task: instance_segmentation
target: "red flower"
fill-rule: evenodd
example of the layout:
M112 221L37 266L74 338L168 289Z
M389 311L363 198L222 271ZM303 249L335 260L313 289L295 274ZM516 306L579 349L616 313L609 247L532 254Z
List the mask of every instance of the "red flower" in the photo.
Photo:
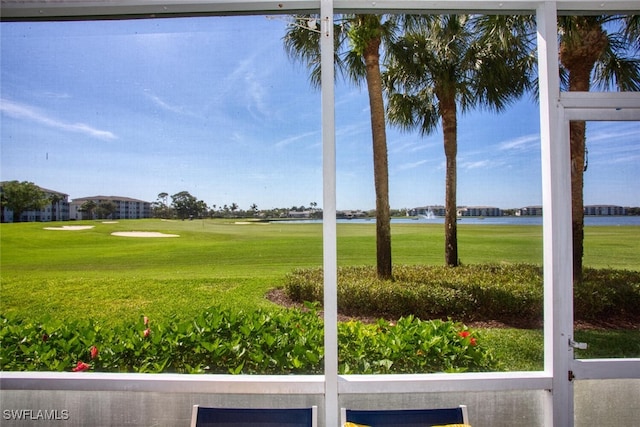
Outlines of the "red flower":
M43 334L42 337L42 341L44 342L48 341L49 337L47 334Z
M149 323L149 318L146 316L143 317L143 322L146 327Z
M90 353L91 359L95 359L98 356L99 352L98 348L96 346L92 346L90 349Z
M465 338L469 337L470 333L469 331L462 331L458 333L459 336L463 338Z
M148 328L144 330L143 335L145 338L149 336L151 332L150 328Z
M77 365L72 370L72 372L82 372L90 369L90 365L87 364L81 361L78 361Z

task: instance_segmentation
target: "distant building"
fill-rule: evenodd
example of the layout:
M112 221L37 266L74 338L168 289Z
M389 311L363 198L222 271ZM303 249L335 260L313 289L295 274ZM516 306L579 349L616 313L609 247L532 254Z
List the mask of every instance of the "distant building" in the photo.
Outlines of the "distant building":
M311 217L311 211L306 210L302 211L298 211L292 210L287 213L287 217L290 218L303 219L307 219Z
M336 213L336 217L340 219L351 219L362 218L366 217L366 213L360 210L346 210L342 211L337 211Z
M589 205L584 207L584 215L593 216L619 216L626 215L626 210L623 206L605 205Z
M501 216L502 212L500 208L487 206L469 206L465 207L457 208L457 216L462 217L494 217Z
M68 221L70 218L70 207L68 199L69 195L64 193L39 187L50 201L50 203L40 210L32 210L23 212L20 218L20 222L38 222L61 221ZM4 222L13 222L14 216L12 210L3 207L2 217ZM2 183L0 183L0 193L2 190Z
M440 205L433 205L429 206L426 206L413 208L408 210L408 216L425 216L430 217L441 216L445 216L446 210L444 206Z
M98 219L98 211L95 209L90 218L88 217L88 213L81 210L84 203L93 201L97 207L102 203L106 202L110 202L114 204L116 208L114 212L109 217L109 219L139 219L151 217L151 203L144 201L126 197L116 196L93 196L74 199L70 204L70 219L76 220L87 219Z
M515 214L517 216L542 216L543 212L542 206L537 205L539 206L529 206L518 209L516 209Z

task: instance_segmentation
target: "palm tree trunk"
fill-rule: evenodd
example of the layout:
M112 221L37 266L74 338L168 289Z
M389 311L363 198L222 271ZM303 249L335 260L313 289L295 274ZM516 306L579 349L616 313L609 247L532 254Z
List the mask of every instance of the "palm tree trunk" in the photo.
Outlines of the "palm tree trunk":
M592 71L596 62L608 46L608 37L598 22L586 17L574 18L574 37L563 40L559 48L560 60L569 73L569 91L589 91ZM572 223L573 263L573 271L574 283L582 282L583 272L584 234L584 198L583 194L584 180L586 124L584 121L572 121L570 125L571 187Z
M571 177L571 194L572 216L573 269L573 273L574 283L581 283L582 279L584 244L584 199L583 194L584 178L586 123L583 121L571 121L570 126Z
M446 95L438 100L441 109L444 143L444 148L446 160L445 210L445 262L447 266L455 267L459 265L457 238L457 197L456 193L457 187L457 117L455 95Z
M584 172L586 145L586 121L571 121L570 130L571 182L572 228L573 260L573 273L574 283L581 283L583 274L584 234ZM590 61L576 61L570 70L569 91L589 91L590 85L590 76L595 60Z
M364 51L364 56L366 68L366 79L369 97L371 119L374 166L374 176L376 199L376 236L377 258L377 273L379 278L389 280L392 276L391 239L389 197L388 174L388 161L386 137L384 106L382 92L382 82L379 63L380 56L379 52L380 44L380 38L373 38L368 44Z

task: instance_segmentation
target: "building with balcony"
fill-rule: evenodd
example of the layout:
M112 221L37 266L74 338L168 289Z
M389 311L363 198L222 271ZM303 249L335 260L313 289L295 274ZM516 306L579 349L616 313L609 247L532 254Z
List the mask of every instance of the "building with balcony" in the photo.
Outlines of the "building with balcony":
M462 207L457 209L457 216L462 217L495 217L502 216L502 212L500 208L488 206L470 206L466 207Z
M69 195L61 192L41 187L38 187L44 192L46 197L50 202L39 210L30 210L22 212L17 222L39 222L62 221L68 221L70 218L70 205L68 199ZM2 222L14 222L14 212L4 207L2 209ZM2 183L0 183L0 194L2 191Z
M417 207L413 208L408 211L408 216L423 216L430 217L441 216L445 216L446 210L444 206L440 205L428 205L430 206Z
M119 196L92 196L74 199L70 205L70 219L74 220L89 219L111 219L115 220L124 219L139 219L151 217L151 203L136 199ZM109 204L113 206L113 211L109 212L105 209L99 209L102 204ZM87 211L82 207L88 202L93 202L93 209Z
M626 215L626 210L623 206L607 205L589 205L584 207L584 215L593 216L619 216Z
M516 216L542 216L543 210L542 206L528 206L516 210L515 213Z

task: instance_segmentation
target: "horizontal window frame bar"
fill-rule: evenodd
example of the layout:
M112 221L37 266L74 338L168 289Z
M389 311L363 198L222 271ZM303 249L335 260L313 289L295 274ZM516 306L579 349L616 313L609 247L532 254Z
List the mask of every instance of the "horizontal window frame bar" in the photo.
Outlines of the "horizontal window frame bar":
M1 0L0 21L65 20L102 19L121 19L213 15L272 14L318 13L320 6L320 0L298 0L284 1L262 0L130 0L58 1L37 0L31 1ZM470 13L496 13L500 14L527 13L535 13L536 8L546 2L538 0L391 0L373 1L351 0L335 0L334 5L335 14L352 12L367 13L449 13L459 11ZM592 14L637 12L637 0L561 0L554 3L559 14Z
M1 372L0 377L0 390L62 390L85 391L114 391L180 393L234 394L325 395L325 375L217 375L114 373L31 372ZM338 394L385 394L487 391L548 390L552 388L552 376L542 371L510 372L445 374L351 375L338 375Z
M467 373L457 374L453 373L429 374L371 375L348 375L340 376L339 389L339 394L390 394L464 392L484 392L524 390L550 390L552 386L553 376L542 371L516 371L501 373L496 372L490 373Z
M172 393L243 394L281 394L285 395L308 394L325 395L324 375L274 375L176 374L112 373L35 372L1 372L0 377L0 390L62 390L85 391L122 391Z
M588 380L625 379L640 379L640 358L628 358L626 359L577 359L572 362L572 371L576 380Z

